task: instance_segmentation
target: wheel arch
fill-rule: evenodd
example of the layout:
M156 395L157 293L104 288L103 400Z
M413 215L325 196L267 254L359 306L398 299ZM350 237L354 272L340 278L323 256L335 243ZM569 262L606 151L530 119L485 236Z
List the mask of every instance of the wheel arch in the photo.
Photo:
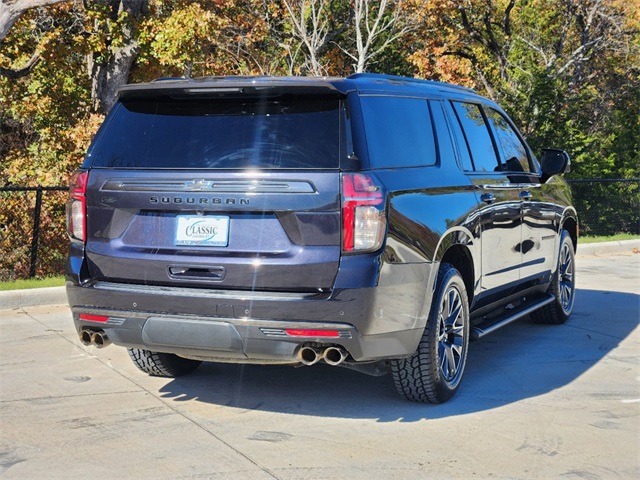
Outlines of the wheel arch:
M559 235L563 229L567 231L571 237L575 253L577 251L579 232L579 225L578 220L577 213L574 208L569 207L564 211L562 219L560 223Z
M448 263L458 270L463 279L467 293L469 305L473 302L476 280L476 272L479 271L475 263L474 252L478 243L474 239L471 232L467 229L459 227L448 231L442 237L437 247L435 260L439 263ZM432 282L435 289L435 277ZM434 270L437 276L437 269Z

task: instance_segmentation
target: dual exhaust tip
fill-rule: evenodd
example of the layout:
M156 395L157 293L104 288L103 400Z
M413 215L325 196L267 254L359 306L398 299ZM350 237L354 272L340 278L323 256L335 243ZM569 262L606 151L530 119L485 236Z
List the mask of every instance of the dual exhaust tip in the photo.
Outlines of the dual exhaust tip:
M336 366L340 364L348 357L348 353L344 348L337 346L333 346L322 349L310 346L303 346L298 353L298 358L301 363L308 366L313 365L323 359L328 365Z
M80 332L79 337L82 344L86 346L90 346L92 345L98 348L103 348L108 346L112 343L104 331L98 330L82 329Z

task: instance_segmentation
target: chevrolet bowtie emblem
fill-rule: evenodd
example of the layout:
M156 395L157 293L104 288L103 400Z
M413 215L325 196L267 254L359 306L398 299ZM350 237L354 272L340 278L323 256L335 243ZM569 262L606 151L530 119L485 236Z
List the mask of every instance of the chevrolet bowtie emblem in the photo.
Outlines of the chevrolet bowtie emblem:
M185 184L185 188L190 191L200 191L208 189L212 188L211 187L213 182L204 180L193 180L195 181L187 182Z

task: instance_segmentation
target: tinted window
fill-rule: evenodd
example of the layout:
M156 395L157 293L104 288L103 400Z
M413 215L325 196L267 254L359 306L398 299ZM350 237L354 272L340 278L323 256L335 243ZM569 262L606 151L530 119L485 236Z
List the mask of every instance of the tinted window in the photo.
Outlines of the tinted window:
M410 98L362 96L361 102L369 153L371 168L402 167L433 165L437 162L436 148L431 118L426 100Z
M457 118L463 130L467 145L470 151L475 171L495 171L499 169L496 153L490 134L479 106L475 104L456 102L452 102Z
M466 171L473 171L473 166L470 153L469 146L463 131L462 130L456 114L450 102L445 102L444 107L447 114L451 121L449 124L452 130L452 133L454 137L462 167Z
M438 101L429 101L430 108L432 113L434 123L437 136L437 141L441 162L446 162L455 164L456 156L452 138L448 127L446 117L443 108L442 102Z
M339 168L340 124L339 99L290 97L277 99L175 100L132 100L121 103L115 112L102 140L93 153L93 166L129 168Z
M490 108L486 110L490 121L493 126L497 141L502 152L502 157L501 166L503 171L518 172L530 172L529 160L527 154L527 150L518 136L504 116L496 110Z

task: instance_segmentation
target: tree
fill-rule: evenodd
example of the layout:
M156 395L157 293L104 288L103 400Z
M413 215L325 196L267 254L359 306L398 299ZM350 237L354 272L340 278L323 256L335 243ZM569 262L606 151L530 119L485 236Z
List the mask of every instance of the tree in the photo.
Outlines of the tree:
M414 16L409 14L410 10L403 10L402 0L353 0L353 24L355 36L355 45L351 48L343 48L343 50L355 63L353 67L356 73L364 72L369 64L386 49L396 41L414 29Z
M321 54L327 47L336 34L335 28L331 29L331 8L336 2L321 0L283 0L287 12L292 26L292 33L300 42L294 52L288 51L291 59L291 66L295 65L298 54L302 51L306 59L301 70L303 72L308 72L313 75L320 76L326 73L326 69L321 62Z
M115 98L117 87L127 82L139 82L167 76L235 75L343 75L364 71L413 75L471 86L497 100L517 122L534 151L551 146L563 147L572 155L572 177L640 177L640 6L626 0L109 0L0 0L0 185L63 185L67 174L79 166L89 142ZM16 196L0 200L0 244L3 254L28 236L29 219L24 200ZM56 261L38 274L59 270L64 254L63 197L46 209L47 221L58 229L45 235L44 251ZM25 271L24 253L0 255L0 271Z
M11 28L20 17L27 11L34 8L61 3L69 0L0 0L0 46ZM0 75L14 80L28 75L41 58L36 51L23 66L15 69L5 68L0 65Z
M639 71L638 8L634 3L615 0L533 0L525 1L503 0L465 0L461 2L438 0L429 2L415 1L425 6L421 11L421 22L415 38L417 48L409 57L421 76L455 82L478 87L505 106L535 149L553 145L566 147L574 156L574 166L577 174L584 170L583 165L592 165L602 175L622 174L629 171L624 165L638 165L638 153L632 149L633 141L611 158L612 142L619 134L616 119L638 110ZM632 130L623 138L638 137L638 116L630 115ZM623 97L626 103L616 102Z
M93 51L87 54L88 73L91 79L91 100L94 110L101 113L107 113L115 102L117 90L128 81L131 68L135 60L139 47L136 35L136 27L148 9L148 0L103 0L85 3L88 23L97 38L92 41Z

